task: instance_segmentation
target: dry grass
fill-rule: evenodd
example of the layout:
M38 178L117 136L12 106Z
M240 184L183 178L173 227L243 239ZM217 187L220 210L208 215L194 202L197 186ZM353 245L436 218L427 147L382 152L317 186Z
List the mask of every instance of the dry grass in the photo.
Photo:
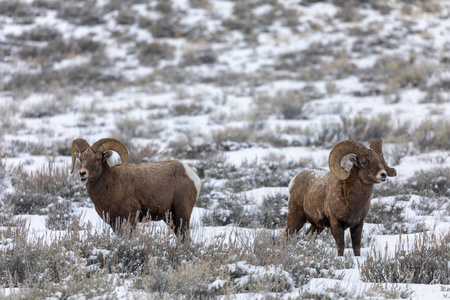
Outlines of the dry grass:
M83 186L70 175L67 168L56 167L51 163L39 170L28 174L20 168L8 171L12 174L11 183L15 190L4 195L3 202L7 207L11 207L15 215L22 214L39 214L43 215L52 214L48 219L49 227L61 229L66 227L72 216L72 206L76 205L87 204L88 199L85 187Z
M449 284L449 280L450 276L448 266L448 262L450 259L450 253L448 250L448 243L450 239L450 234L448 233L444 236L438 237L424 233L415 237L413 248L408 250L409 239L406 240L406 244L402 243L396 248L393 256L386 254L382 254L374 250L369 258L359 266L362 280L367 282L398 283L437 284Z
M42 239L28 240L26 226L13 223L5 230L0 231L2 243L0 261L0 268L6 271L1 273L0 280L4 287L22 287L13 297L24 298L55 297L81 295L88 297L93 295L114 296L117 288L126 281L132 282L131 290L170 296L170 297L207 298L244 292L267 292L284 293L304 284L311 278L323 277L330 278L340 278L333 270L353 267L353 261L348 257L337 259L333 251L325 246L332 242L329 236L321 240L323 247L317 247L302 239L294 239L288 243L274 231L260 229L248 231L235 230L229 235L217 236L212 244L196 243L195 242L180 244L169 231L153 225L143 226L130 238L113 238L108 228L93 234L89 229L80 231L79 223L75 221L62 236L51 238L51 242L47 242Z

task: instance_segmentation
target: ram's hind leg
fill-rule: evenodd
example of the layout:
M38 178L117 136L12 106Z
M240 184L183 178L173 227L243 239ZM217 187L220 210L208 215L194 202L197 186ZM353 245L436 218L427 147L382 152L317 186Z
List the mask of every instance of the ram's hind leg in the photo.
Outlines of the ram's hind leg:
M303 210L303 208L293 201L289 200L289 208L287 218L287 222L286 227L284 233L284 235L287 239L291 235L295 234L303 227L307 220L306 214Z
M189 233L191 211L190 209L182 208L177 208L173 207L171 212L170 215L170 224L176 236L183 242L190 238Z
M176 236L180 238L181 242L183 242L187 239L185 238L189 239L189 220L184 219L180 217L174 215L173 218L173 229Z

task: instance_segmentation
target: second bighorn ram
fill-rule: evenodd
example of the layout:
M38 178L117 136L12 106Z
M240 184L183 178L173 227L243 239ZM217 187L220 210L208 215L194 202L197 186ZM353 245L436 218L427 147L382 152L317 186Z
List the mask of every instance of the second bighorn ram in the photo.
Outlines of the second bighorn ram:
M289 185L289 197L287 223L285 230L285 237L293 234L302 228L307 220L311 225L307 232L319 233L329 226L336 242L339 256L343 256L345 245L344 230L350 228L353 252L355 256L360 256L361 236L365 217L370 207L370 198L374 184L386 181L387 176L396 176L396 170L387 166L383 156L381 139L374 139L370 145L370 149L358 142L350 140L339 142L332 150L329 156L330 173L319 169L305 169L298 173L291 181ZM342 167L341 162L344 156L351 154L350 160L354 166L349 170Z
M152 220L163 220L173 226L175 234L180 234L183 240L188 231L192 211L200 192L201 184L200 179L193 170L183 163L175 161L154 162L142 165L128 164L128 152L124 145L116 139L106 138L95 142L91 147L85 139L77 139L73 141L71 150L72 160L71 172L73 174L76 158L81 161L81 167L79 173L82 182L86 182L88 194L92 201L98 214L107 221L114 231L120 229L123 222L128 220L132 228L136 227L136 223L148 218ZM110 167L106 160L112 155L112 151L118 152L123 164Z

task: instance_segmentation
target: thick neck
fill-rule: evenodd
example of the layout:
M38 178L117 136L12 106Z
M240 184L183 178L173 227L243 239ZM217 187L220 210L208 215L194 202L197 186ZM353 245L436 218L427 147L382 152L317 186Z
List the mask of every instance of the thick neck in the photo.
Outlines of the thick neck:
M363 210L366 206L369 200L373 190L373 184L366 184L361 181L357 174L357 170L353 167L350 172L350 175L344 182L343 188L344 198L349 209L358 211Z
M100 177L95 180L92 181L88 181L86 185L89 196L94 203L96 199L101 199L106 189L105 186L109 180L109 178L111 175L111 170L108 164L105 162L102 166L102 173Z

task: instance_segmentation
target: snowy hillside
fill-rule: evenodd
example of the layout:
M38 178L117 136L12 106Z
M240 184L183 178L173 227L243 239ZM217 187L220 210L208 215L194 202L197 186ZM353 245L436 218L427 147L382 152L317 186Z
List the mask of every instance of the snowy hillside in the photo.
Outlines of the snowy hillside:
M450 1L370 0L366 1L260 0L76 0L1 0L0 11L0 299L80 299L217 298L382 299L386 298L443 299L450 298L450 36ZM82 137L91 144L104 137L118 138L128 148L131 163L139 164L175 158L191 166L202 179L202 191L194 209L190 244L180 244L162 221L142 224L131 239L115 236L97 214L78 175L70 175L72 140ZM382 138L385 160L399 175L375 186L363 233L362 257L353 257L349 233L344 257L337 257L335 241L327 229L313 242L305 233L309 225L287 243L282 236L286 221L289 181L306 166L328 169L328 155L335 144L348 138L368 145L374 138ZM120 162L117 154L110 159L110 165Z

